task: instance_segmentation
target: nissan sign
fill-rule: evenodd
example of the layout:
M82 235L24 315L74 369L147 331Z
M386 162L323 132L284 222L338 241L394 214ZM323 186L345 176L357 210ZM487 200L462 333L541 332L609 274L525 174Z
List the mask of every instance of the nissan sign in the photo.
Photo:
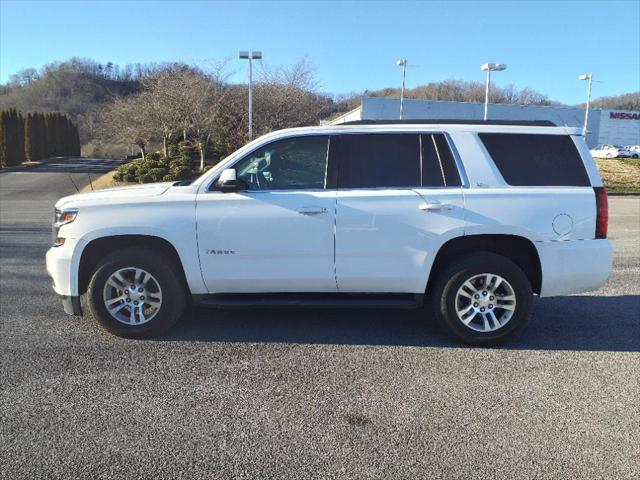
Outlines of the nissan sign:
M640 113L618 112L610 112L609 117L611 119L636 120L640 120Z

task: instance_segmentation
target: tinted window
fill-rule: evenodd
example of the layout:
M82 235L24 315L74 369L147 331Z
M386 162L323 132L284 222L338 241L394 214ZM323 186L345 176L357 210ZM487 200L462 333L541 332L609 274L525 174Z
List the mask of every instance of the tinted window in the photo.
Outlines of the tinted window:
M398 187L420 186L420 142L419 135L407 134L355 134L336 137L332 141L332 161L338 164L337 180L339 188Z
M421 139L422 141L422 186L429 187L460 186L461 184L459 173L452 153L444 134L424 134Z
M324 189L325 182L328 142L328 136L310 136L290 139L279 140L257 150L238 162L234 166L238 178L246 182L251 190L313 189Z
M565 135L512 134L482 133L479 136L503 177L508 184L516 186L589 186L590 182L581 158L571 138Z

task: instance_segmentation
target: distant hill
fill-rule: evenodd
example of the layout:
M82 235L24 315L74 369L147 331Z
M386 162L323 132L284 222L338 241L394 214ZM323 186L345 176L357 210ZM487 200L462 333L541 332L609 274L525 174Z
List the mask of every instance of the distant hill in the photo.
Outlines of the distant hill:
M95 136L99 113L103 104L117 97L125 96L138 91L140 87L139 78L145 68L132 66L121 70L111 64L101 65L91 60L74 58L68 61L49 65L39 71L28 69L12 76L7 84L0 86L0 109L14 107L24 113L36 111L58 111L68 114L79 127L81 141L84 143Z
M593 100L591 104L592 108L612 109L619 110L640 110L640 91L638 92L628 93L615 96L603 97ZM578 106L584 107L586 103L583 103Z
M405 89L405 98L415 99L457 101L464 102L484 102L485 96L485 84L481 82L450 79L439 82L433 82L411 89ZM526 104L531 105L561 105L560 102L552 101L546 96L530 88L519 89L513 85L502 87L495 85L491 89L490 98L492 103ZM368 96L399 97L401 92L400 88L384 88L386 89L366 92Z
M0 87L0 109L15 108L24 114L37 111L42 112L58 111L69 115L78 128L82 144L99 137L101 133L101 115L105 105L115 99L139 92L142 88L141 79L146 75L178 65L174 63L154 64L133 64L121 68L111 63L101 64L89 59L74 58L67 61L50 64L39 70L27 69L11 76L9 81ZM405 90L405 98L473 102L484 102L484 83L480 82L450 79ZM497 103L540 105L563 105L530 88L519 88L512 85L502 87L494 85L491 94L491 101ZM322 97L322 118L327 118L351 110L360 104L360 93L336 96L314 92L318 97ZM640 110L640 91L612 97L604 97L593 101L593 108L630 109ZM386 88L380 90L364 92L371 96L400 97L400 88Z

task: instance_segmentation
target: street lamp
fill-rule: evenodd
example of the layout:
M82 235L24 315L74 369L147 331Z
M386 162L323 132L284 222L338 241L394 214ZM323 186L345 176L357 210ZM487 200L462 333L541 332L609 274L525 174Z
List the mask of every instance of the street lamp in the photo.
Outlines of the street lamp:
M501 71L507 68L507 64L493 63L486 63L480 66L482 70L487 72L486 81L485 94L484 117L485 122L488 117L488 110L489 94L491 78L491 71Z
M402 67L402 82L400 102L400 120L404 119L403 118L403 109L404 95L406 75L407 60L403 58L397 60L396 65Z
M588 81L588 91L587 102L586 106L584 123L583 130L583 136L586 139L588 124L588 119L590 104L592 88L592 74L583 74L578 77L579 80L584 80Z
M248 101L248 131L249 141L251 141L253 136L252 111L252 60L257 60L262 59L262 51L239 51L239 59L247 59L249 63L249 78Z

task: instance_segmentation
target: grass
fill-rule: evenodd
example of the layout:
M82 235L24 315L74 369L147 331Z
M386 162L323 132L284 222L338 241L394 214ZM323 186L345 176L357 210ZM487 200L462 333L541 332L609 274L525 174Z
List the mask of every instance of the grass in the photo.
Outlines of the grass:
M81 192L88 192L94 190L98 190L119 187L121 186L132 185L128 183L116 181L113 177L115 170L107 173L101 176L96 179L92 177L92 182L88 184L81 189Z
M595 161L608 192L613 193L640 193L640 160L636 159L597 159Z

